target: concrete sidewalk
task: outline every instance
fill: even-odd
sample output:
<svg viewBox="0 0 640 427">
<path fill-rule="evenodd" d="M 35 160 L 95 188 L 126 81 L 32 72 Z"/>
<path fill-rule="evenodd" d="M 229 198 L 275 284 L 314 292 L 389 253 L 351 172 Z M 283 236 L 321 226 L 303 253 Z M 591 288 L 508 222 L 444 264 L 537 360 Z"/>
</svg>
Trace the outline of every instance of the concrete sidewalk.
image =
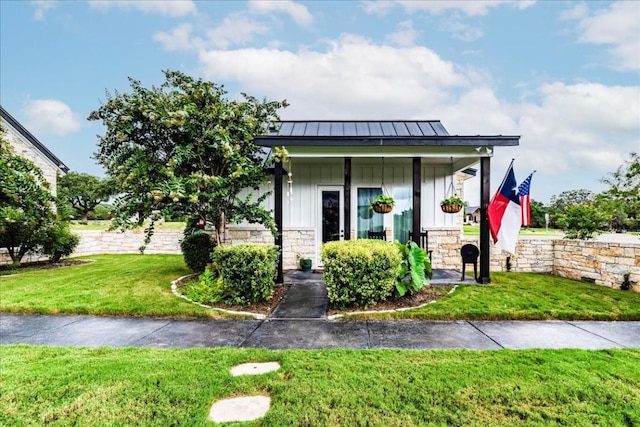
<svg viewBox="0 0 640 427">
<path fill-rule="evenodd" d="M 54 316 L 1 314 L 0 319 L 0 344 L 25 344 L 59 346 L 88 346 L 181 348 L 242 347 L 256 347 L 272 349 L 310 349 L 333 348 L 369 349 L 380 348 L 419 349 L 484 349 L 567 348 L 596 349 L 630 347 L 640 348 L 640 322 L 556 321 L 330 321 L 322 319 L 305 320 L 301 319 L 231 320 L 138 318 L 89 316 Z"/>
</svg>

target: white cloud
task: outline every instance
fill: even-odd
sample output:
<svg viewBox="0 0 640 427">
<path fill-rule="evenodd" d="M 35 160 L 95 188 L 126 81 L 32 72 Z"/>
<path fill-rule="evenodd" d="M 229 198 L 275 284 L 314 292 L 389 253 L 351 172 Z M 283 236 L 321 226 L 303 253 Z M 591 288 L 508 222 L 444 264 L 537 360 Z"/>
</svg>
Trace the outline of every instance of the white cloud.
<svg viewBox="0 0 640 427">
<path fill-rule="evenodd" d="M 186 50 L 190 50 L 199 47 L 203 42 L 199 39 L 192 39 L 191 35 L 192 31 L 192 24 L 182 24 L 167 32 L 156 32 L 154 35 L 154 39 L 159 42 L 163 46 L 165 50 L 171 51 Z"/>
<path fill-rule="evenodd" d="M 68 105 L 61 101 L 53 99 L 30 100 L 25 107 L 23 112 L 26 117 L 26 127 L 35 134 L 62 136 L 81 130 L 81 123 L 77 115 L 71 109 Z"/>
<path fill-rule="evenodd" d="M 413 24 L 411 20 L 407 20 L 399 23 L 397 31 L 387 35 L 386 40 L 391 43 L 400 46 L 409 46 L 414 45 L 419 33 L 413 28 Z"/>
<path fill-rule="evenodd" d="M 268 32 L 268 28 L 263 24 L 256 21 L 241 13 L 236 13 L 228 16 L 216 27 L 207 31 L 207 45 L 212 47 L 225 49 L 232 45 L 247 43 L 253 40 L 255 35 L 264 34 Z"/>
<path fill-rule="evenodd" d="M 484 34 L 483 28 L 476 24 L 474 25 L 465 23 L 463 17 L 462 18 L 458 12 L 455 12 L 450 16 L 443 18 L 439 23 L 439 28 L 444 31 L 448 32 L 455 38 L 464 41 L 473 41 L 481 38 Z"/>
<path fill-rule="evenodd" d="M 440 14 L 451 11 L 458 11 L 470 16 L 479 16 L 486 15 L 490 9 L 506 5 L 523 9 L 529 7 L 535 3 L 535 1 L 521 1 L 515 2 L 511 0 L 453 0 L 439 1 L 427 0 L 423 1 L 411 0 L 398 0 L 397 3 L 403 6 L 407 12 L 411 12 L 421 10 L 434 14 Z"/>
<path fill-rule="evenodd" d="M 349 35 L 345 35 L 331 42 L 326 52 L 306 50 L 296 52 L 274 49 L 244 49 L 229 51 L 214 50 L 201 52 L 200 59 L 205 77 L 218 81 L 233 80 L 239 82 L 243 89 L 251 93 L 257 92 L 275 99 L 286 98 L 292 105 L 285 111 L 288 117 L 306 118 L 311 117 L 336 118 L 391 118 L 432 117 L 442 104 L 451 102 L 450 90 L 466 86 L 470 83 L 465 76 L 457 71 L 452 63 L 443 60 L 431 50 L 423 47 L 410 47 L 398 48 L 376 45 L 360 37 Z"/>
<path fill-rule="evenodd" d="M 87 0 L 91 7 L 104 10 L 114 7 L 125 9 L 135 9 L 145 13 L 151 13 L 175 17 L 196 13 L 196 4 L 191 0 Z"/>
<path fill-rule="evenodd" d="M 371 14 L 379 16 L 383 16 L 393 9 L 395 5 L 395 1 L 385 0 L 371 0 L 367 1 L 362 1 L 361 4 L 363 11 L 367 14 Z"/>
<path fill-rule="evenodd" d="M 261 13 L 282 12 L 289 15 L 298 25 L 308 25 L 313 21 L 313 17 L 306 6 L 302 5 L 291 0 L 249 0 L 249 10 L 254 13 Z"/>
<path fill-rule="evenodd" d="M 578 20 L 579 41 L 583 43 L 597 44 L 608 46 L 614 63 L 614 67 L 623 70 L 640 70 L 640 3 L 631 1 L 621 1 L 611 4 L 605 9 L 599 9 L 591 14 L 583 4 L 565 12 L 560 18 Z"/>
<path fill-rule="evenodd" d="M 46 13 L 47 12 L 52 9 L 56 6 L 56 0 L 32 0 L 31 3 L 34 8 L 33 19 L 38 20 L 38 21 L 43 20 Z"/>
</svg>

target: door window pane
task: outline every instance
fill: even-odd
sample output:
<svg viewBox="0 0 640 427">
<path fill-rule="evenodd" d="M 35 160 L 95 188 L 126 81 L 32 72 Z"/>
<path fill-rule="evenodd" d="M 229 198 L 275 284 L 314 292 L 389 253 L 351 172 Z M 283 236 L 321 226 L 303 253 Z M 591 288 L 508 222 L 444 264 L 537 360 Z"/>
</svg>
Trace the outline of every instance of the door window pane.
<svg viewBox="0 0 640 427">
<path fill-rule="evenodd" d="M 322 191 L 322 243 L 326 242 L 340 240 L 340 192 L 333 190 L 331 191 Z"/>
</svg>

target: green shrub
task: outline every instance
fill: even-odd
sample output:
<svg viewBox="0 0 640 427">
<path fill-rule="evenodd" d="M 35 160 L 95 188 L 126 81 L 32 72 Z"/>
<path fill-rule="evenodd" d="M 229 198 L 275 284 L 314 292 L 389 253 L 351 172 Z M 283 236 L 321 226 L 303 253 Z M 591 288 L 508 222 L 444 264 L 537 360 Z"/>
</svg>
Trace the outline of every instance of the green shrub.
<svg viewBox="0 0 640 427">
<path fill-rule="evenodd" d="M 190 282 L 186 283 L 184 289 L 184 294 L 193 301 L 203 304 L 211 304 L 220 302 L 222 298 L 222 293 L 220 284 L 221 280 L 207 267 L 203 273 L 199 276 L 198 281 Z"/>
<path fill-rule="evenodd" d="M 78 235 L 74 234 L 70 231 L 68 222 L 57 221 L 45 231 L 45 238 L 42 245 L 41 252 L 49 257 L 49 261 L 53 263 L 59 262 L 61 258 L 71 255 L 79 243 L 80 239 Z"/>
<path fill-rule="evenodd" d="M 376 303 L 390 296 L 396 284 L 397 276 L 402 259 L 399 249 L 392 243 L 378 240 L 371 240 L 361 239 L 357 240 L 329 242 L 323 245 L 321 254 L 324 265 L 324 279 L 326 283 L 330 302 L 338 308 L 368 306 Z"/>
<path fill-rule="evenodd" d="M 212 252 L 215 247 L 215 241 L 209 234 L 202 232 L 185 236 L 180 245 L 183 255 L 185 263 L 192 271 L 199 273 L 205 271 L 206 265 L 212 262 Z"/>
<path fill-rule="evenodd" d="M 244 305 L 268 300 L 273 294 L 277 272 L 278 249 L 276 245 L 266 244 L 249 244 L 228 246 L 219 246 L 213 252 L 213 270 L 219 279 L 222 302 L 232 305 Z"/>
</svg>

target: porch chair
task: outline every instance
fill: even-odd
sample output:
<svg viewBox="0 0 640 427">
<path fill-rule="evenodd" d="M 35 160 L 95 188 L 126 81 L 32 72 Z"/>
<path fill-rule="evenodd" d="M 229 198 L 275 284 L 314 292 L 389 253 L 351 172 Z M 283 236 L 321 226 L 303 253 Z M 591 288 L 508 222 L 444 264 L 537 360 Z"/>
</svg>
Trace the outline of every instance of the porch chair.
<svg viewBox="0 0 640 427">
<path fill-rule="evenodd" d="M 417 243 L 419 247 L 423 248 L 427 253 L 429 257 L 430 263 L 432 260 L 432 254 L 433 250 L 429 250 L 429 244 L 428 231 L 423 231 L 425 232 L 420 232 L 419 237 L 419 242 L 416 242 Z M 415 242 L 413 239 L 413 235 L 412 231 L 408 231 L 408 239 Z"/>
<path fill-rule="evenodd" d="M 368 230 L 367 233 L 367 238 L 370 239 L 375 239 L 382 240 L 386 241 L 386 231 L 375 232 L 370 230 Z"/>
<path fill-rule="evenodd" d="M 477 274 L 477 262 L 479 254 L 479 249 L 475 245 L 471 244 L 466 244 L 461 247 L 460 253 L 462 258 L 462 275 L 461 280 L 465 280 L 465 265 L 468 263 L 473 263 L 474 271 L 474 278 L 477 282 L 478 279 Z"/>
</svg>

